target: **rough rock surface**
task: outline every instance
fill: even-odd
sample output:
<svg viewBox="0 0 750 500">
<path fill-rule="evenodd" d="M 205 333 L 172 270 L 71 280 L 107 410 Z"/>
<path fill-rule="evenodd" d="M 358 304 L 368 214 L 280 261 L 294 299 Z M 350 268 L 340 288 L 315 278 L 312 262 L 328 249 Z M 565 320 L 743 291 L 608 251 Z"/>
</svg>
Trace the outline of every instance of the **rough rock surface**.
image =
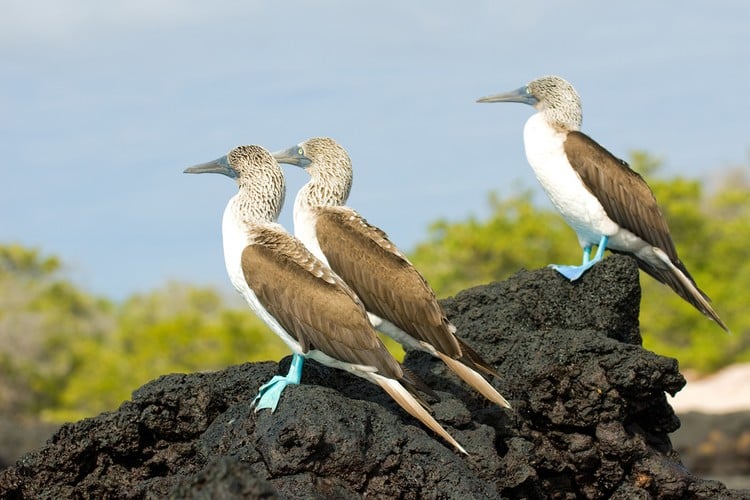
<svg viewBox="0 0 750 500">
<path fill-rule="evenodd" d="M 0 472 L 0 497 L 9 498 L 415 498 L 747 498 L 749 491 L 731 491 L 719 482 L 700 479 L 682 466 L 668 436 L 680 425 L 663 393 L 676 393 L 685 383 L 675 361 L 641 349 L 638 322 L 640 294 L 637 268 L 630 258 L 614 255 L 595 267 L 578 282 L 569 283 L 551 270 L 521 271 L 507 281 L 469 289 L 443 302 L 460 335 L 497 368 L 503 378 L 494 382 L 515 407 L 511 410 L 498 409 L 477 396 L 435 360 L 420 353 L 408 355 L 404 363 L 431 385 L 442 399 L 432 403 L 435 416 L 471 454 L 467 458 L 455 452 L 399 408 L 379 388 L 353 376 L 307 362 L 301 385 L 287 388 L 276 412 L 254 412 L 250 403 L 260 384 L 287 367 L 289 362 L 246 364 L 211 373 L 163 376 L 136 391 L 117 411 L 63 426 L 44 447 L 23 457 L 12 467 Z"/>
</svg>

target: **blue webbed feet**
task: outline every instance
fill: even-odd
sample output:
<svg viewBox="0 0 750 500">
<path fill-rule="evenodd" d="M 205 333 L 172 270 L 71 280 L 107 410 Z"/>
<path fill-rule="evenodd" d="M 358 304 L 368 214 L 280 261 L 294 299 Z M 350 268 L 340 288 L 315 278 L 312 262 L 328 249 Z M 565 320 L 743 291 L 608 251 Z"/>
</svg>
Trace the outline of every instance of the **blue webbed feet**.
<svg viewBox="0 0 750 500">
<path fill-rule="evenodd" d="M 592 260 L 584 264 L 578 266 L 568 265 L 557 265 L 553 264 L 549 266 L 554 269 L 561 274 L 571 281 L 574 281 L 578 279 L 589 269 L 598 261 Z"/>
<path fill-rule="evenodd" d="M 276 375 L 271 380 L 260 387 L 259 392 L 252 404 L 256 406 L 256 412 L 262 409 L 267 408 L 274 412 L 277 406 L 282 392 L 288 385 L 300 384 L 302 369 L 304 362 L 304 357 L 298 354 L 294 354 L 289 370 L 286 376 Z"/>
<path fill-rule="evenodd" d="M 591 252 L 591 245 L 584 247 L 583 252 L 582 264 L 578 266 L 566 265 L 558 265 L 552 264 L 551 267 L 571 281 L 574 281 L 578 279 L 589 269 L 596 263 L 602 259 L 608 242 L 608 236 L 602 236 L 599 243 L 596 253 L 592 260 L 590 256 Z"/>
</svg>

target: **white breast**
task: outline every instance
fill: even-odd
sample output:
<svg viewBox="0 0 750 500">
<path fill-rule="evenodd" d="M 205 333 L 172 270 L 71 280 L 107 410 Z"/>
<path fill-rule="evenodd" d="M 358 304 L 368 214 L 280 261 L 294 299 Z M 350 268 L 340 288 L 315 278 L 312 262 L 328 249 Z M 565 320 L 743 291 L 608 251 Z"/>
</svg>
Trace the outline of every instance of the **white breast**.
<svg viewBox="0 0 750 500">
<path fill-rule="evenodd" d="M 306 203 L 304 189 L 302 189 L 296 196 L 293 214 L 294 224 L 294 234 L 305 246 L 313 255 L 323 262 L 326 266 L 330 267 L 329 263 L 320 246 L 318 241 L 315 227 L 316 221 L 314 213 L 308 203 Z"/>
<path fill-rule="evenodd" d="M 608 217 L 599 201 L 586 189 L 578 175 L 569 164 L 563 148 L 566 133 L 555 130 L 547 124 L 543 113 L 537 113 L 528 120 L 524 128 L 524 142 L 527 159 L 532 167 L 537 178 L 553 204 L 567 222 L 576 232 L 582 246 L 598 243 L 602 235 L 612 236 L 619 230 L 619 226 Z"/>
</svg>

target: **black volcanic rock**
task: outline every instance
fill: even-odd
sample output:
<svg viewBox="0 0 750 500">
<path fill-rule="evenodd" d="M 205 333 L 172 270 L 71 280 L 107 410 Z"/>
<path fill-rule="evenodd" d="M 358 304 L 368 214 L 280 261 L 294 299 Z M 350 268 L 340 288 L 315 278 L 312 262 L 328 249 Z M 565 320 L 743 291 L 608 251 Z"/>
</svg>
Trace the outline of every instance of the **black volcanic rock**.
<svg viewBox="0 0 750 500">
<path fill-rule="evenodd" d="M 422 353 L 409 354 L 404 363 L 435 389 L 441 400 L 432 402 L 435 416 L 471 454 L 462 457 L 399 408 L 378 387 L 345 373 L 307 361 L 301 385 L 287 388 L 276 412 L 254 412 L 250 403 L 261 383 L 288 367 L 288 362 L 246 364 L 211 373 L 163 376 L 139 389 L 117 411 L 63 426 L 44 447 L 23 457 L 12 467 L 0 472 L 0 498 L 324 498 L 746 498 L 750 492 L 731 491 L 718 482 L 699 479 L 682 466 L 668 435 L 680 426 L 664 394 L 673 394 L 685 384 L 675 361 L 641 349 L 638 322 L 640 295 L 637 266 L 627 257 L 614 255 L 596 266 L 577 282 L 571 284 L 552 270 L 521 271 L 507 281 L 473 288 L 442 302 L 462 337 L 496 367 L 502 378 L 494 383 L 514 406 L 511 411 L 487 403 L 446 370 L 443 364 Z"/>
</svg>

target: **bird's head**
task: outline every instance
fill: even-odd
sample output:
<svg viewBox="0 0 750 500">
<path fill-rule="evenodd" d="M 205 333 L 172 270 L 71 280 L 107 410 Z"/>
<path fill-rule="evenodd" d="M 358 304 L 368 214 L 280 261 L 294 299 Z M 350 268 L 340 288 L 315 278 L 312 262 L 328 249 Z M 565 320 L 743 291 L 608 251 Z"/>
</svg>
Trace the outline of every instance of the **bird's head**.
<svg viewBox="0 0 750 500">
<path fill-rule="evenodd" d="M 582 122 L 582 110 L 580 98 L 574 87 L 567 81 L 560 77 L 552 75 L 536 79 L 524 86 L 512 91 L 488 96 L 478 99 L 477 102 L 483 103 L 506 102 L 516 102 L 531 105 L 540 112 L 545 114 L 547 121 L 553 126 L 568 131 L 579 130 Z"/>
</svg>

